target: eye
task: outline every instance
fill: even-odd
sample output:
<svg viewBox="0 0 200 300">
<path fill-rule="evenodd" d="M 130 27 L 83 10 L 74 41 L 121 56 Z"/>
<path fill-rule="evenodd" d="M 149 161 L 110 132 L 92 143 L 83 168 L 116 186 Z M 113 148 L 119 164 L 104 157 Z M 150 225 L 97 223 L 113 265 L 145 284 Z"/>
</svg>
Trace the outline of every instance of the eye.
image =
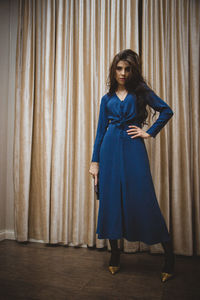
<svg viewBox="0 0 200 300">
<path fill-rule="evenodd" d="M 130 72 L 130 67 L 127 67 L 126 70 L 128 72 Z"/>
<path fill-rule="evenodd" d="M 116 69 L 119 70 L 121 70 L 121 67 L 118 66 Z"/>
</svg>

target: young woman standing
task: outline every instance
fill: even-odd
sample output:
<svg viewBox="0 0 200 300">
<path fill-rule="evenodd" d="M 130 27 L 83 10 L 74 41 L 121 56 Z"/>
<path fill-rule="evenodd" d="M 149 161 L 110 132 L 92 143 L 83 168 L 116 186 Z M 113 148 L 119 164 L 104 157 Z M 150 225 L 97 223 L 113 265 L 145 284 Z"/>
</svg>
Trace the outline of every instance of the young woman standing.
<svg viewBox="0 0 200 300">
<path fill-rule="evenodd" d="M 171 238 L 157 200 L 150 170 L 149 161 L 145 145 L 144 140 L 151 137 L 155 138 L 158 133 L 166 124 L 173 115 L 172 109 L 159 97 L 154 92 L 146 83 L 141 73 L 141 67 L 138 54 L 130 49 L 127 49 L 118 53 L 114 58 L 110 68 L 109 77 L 109 92 L 103 96 L 101 100 L 98 124 L 89 173 L 93 176 L 95 185 L 99 184 L 99 208 L 97 229 L 98 239 L 109 239 L 111 247 L 111 257 L 109 263 L 109 270 L 113 275 L 120 270 L 120 251 L 117 245 L 117 239 L 125 238 L 129 241 L 142 241 L 147 244 L 151 245 L 157 243 L 161 243 L 165 252 L 165 262 L 162 268 L 161 275 L 162 282 L 166 281 L 174 275 L 174 257 Z M 145 132 L 142 128 L 148 115 L 146 107 L 148 105 L 155 110 L 160 112 L 159 116 L 150 128 Z"/>
</svg>

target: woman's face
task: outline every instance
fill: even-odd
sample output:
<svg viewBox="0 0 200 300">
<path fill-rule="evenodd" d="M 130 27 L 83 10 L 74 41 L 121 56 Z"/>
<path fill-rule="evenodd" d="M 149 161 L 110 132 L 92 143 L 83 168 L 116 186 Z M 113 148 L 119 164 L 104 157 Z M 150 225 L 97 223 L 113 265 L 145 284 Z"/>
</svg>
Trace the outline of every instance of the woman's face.
<svg viewBox="0 0 200 300">
<path fill-rule="evenodd" d="M 120 60 L 122 61 L 119 61 L 116 67 L 116 71 L 115 78 L 118 83 L 118 85 L 124 86 L 125 84 L 126 79 L 129 77 L 130 71 L 130 66 L 128 62 L 126 61 Z"/>
</svg>

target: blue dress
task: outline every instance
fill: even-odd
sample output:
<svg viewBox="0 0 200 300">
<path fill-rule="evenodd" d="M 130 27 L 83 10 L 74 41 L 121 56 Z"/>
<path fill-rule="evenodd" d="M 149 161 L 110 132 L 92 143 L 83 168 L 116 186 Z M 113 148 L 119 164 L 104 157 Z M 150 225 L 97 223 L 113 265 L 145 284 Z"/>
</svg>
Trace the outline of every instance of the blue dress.
<svg viewBox="0 0 200 300">
<path fill-rule="evenodd" d="M 130 241 L 141 241 L 150 245 L 170 240 L 169 233 L 158 203 L 152 179 L 147 151 L 145 146 L 144 139 L 140 137 L 132 138 L 126 131 L 130 124 L 141 127 L 141 125 L 135 121 L 137 114 L 136 99 L 136 95 L 128 93 L 125 99 L 122 102 L 115 93 L 111 96 L 105 94 L 101 99 L 99 117 L 95 141 L 93 149 L 92 162 L 99 162 L 99 207 L 97 229 L 98 239 L 119 239 L 124 238 Z M 149 106 L 160 112 L 159 116 L 153 124 L 146 132 L 150 134 L 154 138 L 165 125 L 173 115 L 172 109 L 148 87 L 150 91 L 149 95 L 146 100 Z"/>
</svg>

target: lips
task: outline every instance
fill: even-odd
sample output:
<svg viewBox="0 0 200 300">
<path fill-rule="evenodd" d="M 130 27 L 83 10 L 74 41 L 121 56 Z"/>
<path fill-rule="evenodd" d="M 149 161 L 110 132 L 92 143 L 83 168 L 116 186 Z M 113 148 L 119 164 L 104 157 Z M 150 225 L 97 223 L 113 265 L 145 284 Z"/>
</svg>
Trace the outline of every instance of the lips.
<svg viewBox="0 0 200 300">
<path fill-rule="evenodd" d="M 125 80 L 125 78 L 120 78 L 121 80 Z"/>
</svg>

